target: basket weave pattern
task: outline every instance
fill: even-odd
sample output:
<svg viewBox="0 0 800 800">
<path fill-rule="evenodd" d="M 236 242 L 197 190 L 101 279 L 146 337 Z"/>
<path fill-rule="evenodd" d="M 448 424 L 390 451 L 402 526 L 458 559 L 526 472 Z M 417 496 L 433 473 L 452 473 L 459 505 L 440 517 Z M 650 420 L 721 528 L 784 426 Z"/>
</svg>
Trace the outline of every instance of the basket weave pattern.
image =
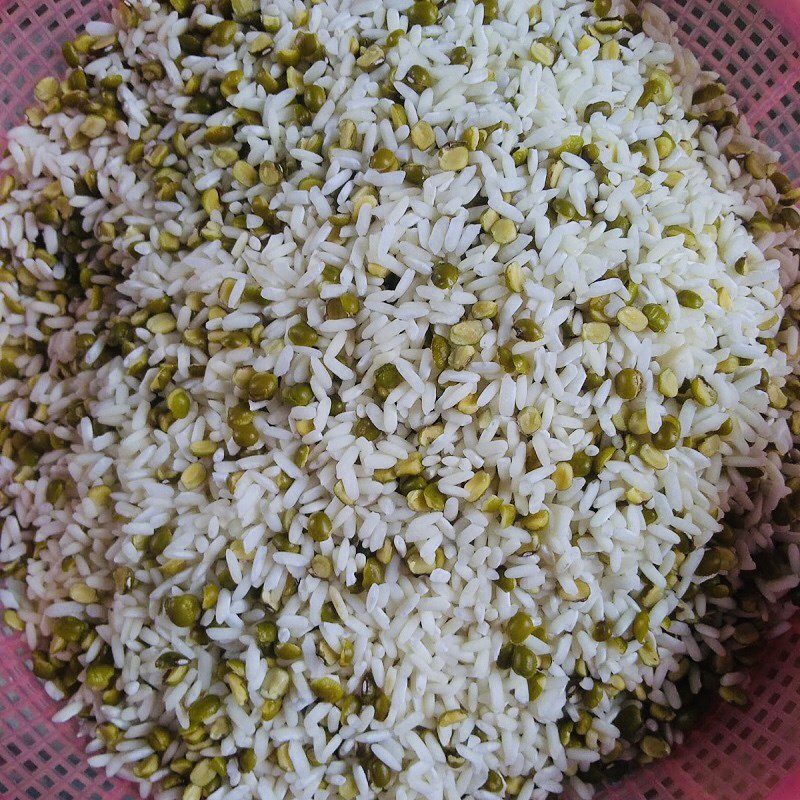
<svg viewBox="0 0 800 800">
<path fill-rule="evenodd" d="M 722 707 L 701 725 L 672 758 L 642 770 L 602 793 L 602 800 L 800 800 L 800 624 L 770 647 L 751 684 L 752 706 L 746 710 Z M 800 0 L 763 0 L 783 17 L 784 27 L 764 7 L 735 0 L 661 0 L 660 4 L 678 23 L 682 39 L 708 68 L 718 71 L 761 138 L 783 154 L 786 173 L 800 179 L 800 28 Z M 25 666 L 27 651 L 20 639 L 0 634 L 0 798 L 7 800 L 133 800 L 139 793 L 128 783 L 88 768 L 77 724 L 55 725 L 49 720 L 57 708 Z M 60 45 L 87 21 L 108 16 L 109 0 L 0 0 L 0 135 L 21 120 L 37 79 L 60 68 Z"/>
</svg>

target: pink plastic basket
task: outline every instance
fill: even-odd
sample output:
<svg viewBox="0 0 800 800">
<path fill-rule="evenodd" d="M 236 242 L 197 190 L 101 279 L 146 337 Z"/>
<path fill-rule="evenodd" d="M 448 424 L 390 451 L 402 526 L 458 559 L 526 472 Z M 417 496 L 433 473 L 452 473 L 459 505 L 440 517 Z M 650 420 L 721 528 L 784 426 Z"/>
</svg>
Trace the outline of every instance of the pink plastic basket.
<svg viewBox="0 0 800 800">
<path fill-rule="evenodd" d="M 744 711 L 724 706 L 716 710 L 672 758 L 640 771 L 602 793 L 602 800 L 800 800 L 800 622 L 790 632 L 771 644 L 754 676 L 751 707 Z M 659 4 L 678 24 L 683 40 L 707 67 L 720 73 L 761 138 L 783 154 L 786 172 L 800 179 L 800 0 L 763 0 L 759 3 L 736 0 L 660 0 Z M 0 634 L 0 799 L 15 800 L 132 800 L 139 792 L 131 784 L 100 774 L 88 767 L 77 724 L 56 725 L 50 720 L 57 707 L 25 666 L 27 651 L 18 638 Z M 60 44 L 88 20 L 108 16 L 109 0 L 0 0 L 0 134 L 21 119 L 36 80 L 60 67 Z"/>
</svg>

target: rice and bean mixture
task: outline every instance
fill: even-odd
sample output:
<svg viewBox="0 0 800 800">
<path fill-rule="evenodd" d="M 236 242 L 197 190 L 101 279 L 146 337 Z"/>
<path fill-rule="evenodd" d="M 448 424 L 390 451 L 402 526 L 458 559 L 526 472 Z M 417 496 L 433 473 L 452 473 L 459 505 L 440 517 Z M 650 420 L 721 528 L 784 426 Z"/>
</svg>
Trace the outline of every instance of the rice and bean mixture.
<svg viewBox="0 0 800 800">
<path fill-rule="evenodd" d="M 64 47 L 67 77 L 40 80 L 27 124 L 10 132 L 0 183 L 0 558 L 5 623 L 28 638 L 34 671 L 64 704 L 56 719 L 82 716 L 92 732 L 90 764 L 136 778 L 160 798 L 509 798 L 544 800 L 570 788 L 586 799 L 596 783 L 669 753 L 712 698 L 747 704 L 747 673 L 765 637 L 783 629 L 799 579 L 800 472 L 792 437 L 800 433 L 797 312 L 798 197 L 770 150 L 752 138 L 723 87 L 674 41 L 668 20 L 654 7 L 607 0 L 386 0 L 169 0 L 126 3 Z"/>
</svg>

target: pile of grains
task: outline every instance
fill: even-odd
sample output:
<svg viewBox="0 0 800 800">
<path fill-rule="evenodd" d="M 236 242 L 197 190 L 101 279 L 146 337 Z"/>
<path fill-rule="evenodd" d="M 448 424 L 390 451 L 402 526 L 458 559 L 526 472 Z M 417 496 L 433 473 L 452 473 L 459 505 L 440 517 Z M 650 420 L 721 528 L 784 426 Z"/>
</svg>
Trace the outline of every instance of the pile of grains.
<svg viewBox="0 0 800 800">
<path fill-rule="evenodd" d="M 82 716 L 91 732 L 91 765 L 134 777 L 164 800 L 279 798 L 547 798 L 568 788 L 587 798 L 596 782 L 669 753 L 711 698 L 747 704 L 747 674 L 764 638 L 782 630 L 800 577 L 799 536 L 791 531 L 800 509 L 798 334 L 797 191 L 739 119 L 730 96 L 676 42 L 664 14 L 650 6 L 583 0 L 320 0 L 143 0 L 121 7 L 64 47 L 68 76 L 41 80 L 26 124 L 10 132 L 0 183 L 0 561 L 5 622 L 28 638 L 34 671 L 64 704 L 56 719 Z"/>
</svg>

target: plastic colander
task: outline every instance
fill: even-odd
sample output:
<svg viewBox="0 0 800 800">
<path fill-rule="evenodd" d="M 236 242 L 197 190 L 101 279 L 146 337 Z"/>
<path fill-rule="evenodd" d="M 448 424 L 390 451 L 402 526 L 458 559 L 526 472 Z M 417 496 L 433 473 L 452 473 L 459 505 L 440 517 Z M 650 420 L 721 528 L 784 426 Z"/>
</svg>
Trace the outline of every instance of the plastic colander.
<svg viewBox="0 0 800 800">
<path fill-rule="evenodd" d="M 601 800 L 800 800 L 800 621 L 787 634 L 769 643 L 751 684 L 752 705 L 745 710 L 719 705 L 668 760 L 634 772 L 628 779 L 603 791 Z M 677 22 L 683 43 L 693 50 L 705 66 L 718 72 L 763 140 L 782 153 L 786 172 L 800 179 L 800 0 L 762 0 L 758 3 L 735 0 L 660 0 L 658 4 Z M 0 798 L 7 800 L 134 800 L 139 790 L 126 781 L 110 778 L 88 767 L 78 725 L 51 723 L 56 707 L 24 664 L 29 654 L 20 640 L 0 631 Z M 37 79 L 60 68 L 60 44 L 89 20 L 107 17 L 111 0 L 0 0 L 0 134 L 21 120 Z"/>
</svg>

